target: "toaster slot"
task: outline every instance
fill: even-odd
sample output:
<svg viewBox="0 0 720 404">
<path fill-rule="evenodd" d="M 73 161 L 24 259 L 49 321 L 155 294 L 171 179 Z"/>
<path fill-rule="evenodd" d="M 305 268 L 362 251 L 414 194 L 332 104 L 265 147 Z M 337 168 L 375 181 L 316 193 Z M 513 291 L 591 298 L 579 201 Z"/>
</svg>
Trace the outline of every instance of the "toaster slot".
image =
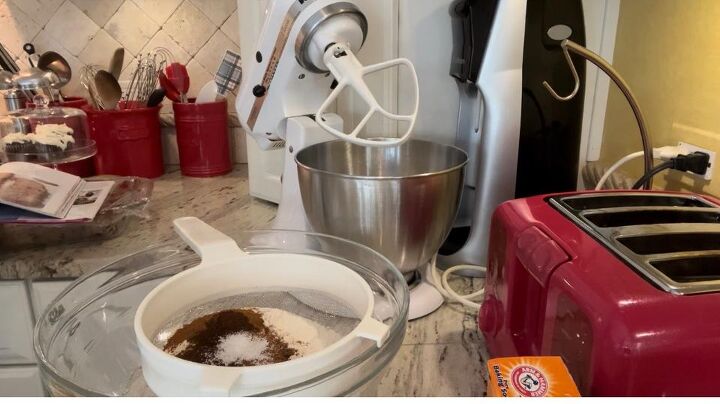
<svg viewBox="0 0 720 404">
<path fill-rule="evenodd" d="M 547 199 L 552 206 L 612 251 L 642 277 L 664 291 L 677 295 L 690 295 L 699 293 L 720 292 L 720 203 L 696 195 L 647 192 L 609 192 L 551 197 Z"/>
<path fill-rule="evenodd" d="M 658 224 L 681 223 L 720 223 L 720 211 L 715 210 L 711 211 L 683 210 L 631 210 L 619 212 L 608 212 L 588 213 L 584 215 L 585 219 L 597 226 L 603 228 Z"/>
<path fill-rule="evenodd" d="M 638 255 L 662 254 L 695 251 L 701 251 L 720 250 L 720 233 L 671 233 L 669 234 L 663 234 L 626 237 L 618 238 L 617 241 Z"/>
<path fill-rule="evenodd" d="M 578 211 L 594 209 L 600 209 L 622 207 L 658 206 L 667 207 L 714 207 L 701 200 L 690 197 L 666 195 L 646 194 L 617 194 L 603 195 L 602 194 L 594 196 L 570 197 L 562 198 L 562 202 L 573 209 Z"/>
<path fill-rule="evenodd" d="M 654 267 L 666 276 L 676 282 L 681 283 L 691 283 L 707 281 L 715 281 L 720 280 L 720 255 L 707 255 L 705 256 L 696 256 L 660 261 L 650 262 Z"/>
</svg>

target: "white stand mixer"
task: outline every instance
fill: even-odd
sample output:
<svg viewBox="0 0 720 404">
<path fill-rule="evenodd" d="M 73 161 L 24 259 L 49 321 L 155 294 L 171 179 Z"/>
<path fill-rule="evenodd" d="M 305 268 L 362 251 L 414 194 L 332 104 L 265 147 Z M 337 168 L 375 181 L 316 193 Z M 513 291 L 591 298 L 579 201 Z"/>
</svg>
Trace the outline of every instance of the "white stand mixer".
<svg viewBox="0 0 720 404">
<path fill-rule="evenodd" d="M 364 67 L 355 56 L 367 37 L 368 26 L 366 17 L 353 2 L 330 0 L 275 0 L 269 3 L 266 17 L 258 42 L 255 60 L 245 64 L 244 74 L 236 106 L 239 117 L 245 131 L 254 137 L 262 150 L 280 147 L 285 142 L 285 158 L 282 181 L 282 194 L 277 215 L 272 228 L 311 231 L 306 218 L 299 189 L 295 154 L 306 147 L 338 138 L 358 145 L 383 147 L 401 144 L 408 139 L 416 121 L 419 104 L 419 86 L 414 66 L 408 59 L 400 58 Z M 380 105 L 364 80 L 365 75 L 400 65 L 407 67 L 415 92 L 414 108 L 409 115 L 392 114 Z M 351 88 L 368 105 L 369 110 L 357 127 L 348 133 L 342 131 L 343 121 L 340 116 L 327 112 L 345 87 Z M 443 296 L 426 280 L 430 278 L 423 274 L 423 280 L 411 290 L 410 318 L 423 317 L 443 304 Z M 405 122 L 405 132 L 399 137 L 374 137 L 370 139 L 358 137 L 372 116 L 377 113 L 392 121 Z"/>
<path fill-rule="evenodd" d="M 364 44 L 368 28 L 365 16 L 354 3 L 332 0 L 275 0 L 270 3 L 258 45 L 255 62 L 245 69 L 236 107 L 243 129 L 256 139 L 261 149 L 267 150 L 277 146 L 279 142 L 286 141 L 282 194 L 273 228 L 283 229 L 310 230 L 304 215 L 299 191 L 294 153 L 310 145 L 331 140 L 335 137 L 363 146 L 387 146 L 400 144 L 408 139 L 416 120 L 419 103 L 417 75 L 411 62 L 404 57 L 369 66 L 363 66 L 354 55 Z M 392 114 L 380 105 L 364 81 L 365 75 L 398 65 L 408 66 L 415 88 L 415 107 L 410 115 Z M 369 106 L 369 111 L 355 129 L 349 133 L 342 132 L 343 120 L 338 116 L 327 112 L 345 87 L 351 87 Z M 386 119 L 408 122 L 407 129 L 401 137 L 364 139 L 358 136 L 375 113 L 382 114 Z"/>
</svg>

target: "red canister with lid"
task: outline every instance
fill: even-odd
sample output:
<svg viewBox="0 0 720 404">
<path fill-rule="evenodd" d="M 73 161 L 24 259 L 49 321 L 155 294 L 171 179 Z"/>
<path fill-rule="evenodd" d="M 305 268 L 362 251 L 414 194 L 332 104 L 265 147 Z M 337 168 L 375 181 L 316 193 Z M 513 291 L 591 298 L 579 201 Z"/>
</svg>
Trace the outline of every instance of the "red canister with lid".
<svg viewBox="0 0 720 404">
<path fill-rule="evenodd" d="M 201 177 L 209 177 L 222 175 L 232 171 L 229 142 L 227 104 L 226 100 L 208 103 L 195 104 L 193 99 L 188 103 L 173 103 L 181 172 L 184 176 Z"/>
<path fill-rule="evenodd" d="M 111 110 L 97 110 L 87 109 L 88 120 L 91 138 L 97 142 L 97 153 L 94 159 L 96 172 L 100 175 L 104 174 L 153 178 L 161 176 L 164 172 L 164 168 L 159 117 L 160 105 L 149 108 L 145 107 L 139 108 Z"/>
</svg>

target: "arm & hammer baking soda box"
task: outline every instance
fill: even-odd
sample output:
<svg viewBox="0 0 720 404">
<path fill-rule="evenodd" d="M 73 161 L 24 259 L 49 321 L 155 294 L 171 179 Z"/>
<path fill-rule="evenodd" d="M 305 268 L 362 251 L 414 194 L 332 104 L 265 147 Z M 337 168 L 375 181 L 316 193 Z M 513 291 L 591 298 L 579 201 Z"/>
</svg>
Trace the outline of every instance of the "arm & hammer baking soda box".
<svg viewBox="0 0 720 404">
<path fill-rule="evenodd" d="M 489 378 L 488 395 L 496 397 L 580 397 L 579 392 L 561 357 L 539 357 L 513 357 L 492 359 L 488 361 Z"/>
</svg>

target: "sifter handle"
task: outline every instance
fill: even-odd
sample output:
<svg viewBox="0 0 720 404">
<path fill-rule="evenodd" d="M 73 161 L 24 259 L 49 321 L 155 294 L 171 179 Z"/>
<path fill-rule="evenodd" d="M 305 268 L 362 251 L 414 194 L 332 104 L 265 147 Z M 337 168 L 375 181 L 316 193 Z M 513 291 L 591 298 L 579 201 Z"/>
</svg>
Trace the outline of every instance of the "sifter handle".
<svg viewBox="0 0 720 404">
<path fill-rule="evenodd" d="M 235 258 L 246 254 L 237 244 L 234 240 L 206 223 L 195 217 L 176 218 L 173 223 L 176 232 L 201 258 L 203 263 L 220 262 Z"/>
<path fill-rule="evenodd" d="M 387 338 L 389 330 L 389 326 L 371 317 L 366 317 L 359 323 L 354 332 L 356 336 L 374 341 L 379 349 L 382 346 Z"/>
</svg>

